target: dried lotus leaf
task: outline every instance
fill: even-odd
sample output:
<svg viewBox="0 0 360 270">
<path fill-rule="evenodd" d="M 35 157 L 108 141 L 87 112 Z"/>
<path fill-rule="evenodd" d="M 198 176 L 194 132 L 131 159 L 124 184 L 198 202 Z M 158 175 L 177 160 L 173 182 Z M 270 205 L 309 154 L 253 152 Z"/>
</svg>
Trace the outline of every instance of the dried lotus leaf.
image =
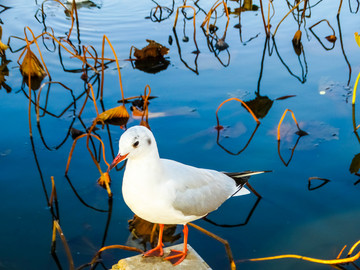
<svg viewBox="0 0 360 270">
<path fill-rule="evenodd" d="M 143 240 L 141 241 L 149 242 L 153 244 L 156 243 L 158 237 L 158 233 L 159 231 L 158 227 L 154 230 L 154 226 L 157 226 L 156 224 L 146 221 L 135 215 L 134 215 L 133 219 L 132 219 L 128 221 L 129 225 L 129 231 L 131 231 L 138 238 Z M 171 243 L 177 240 L 181 237 L 181 234 L 176 234 L 176 225 L 165 225 L 164 228 L 163 237 L 163 241 L 166 242 L 171 242 Z"/>
<path fill-rule="evenodd" d="M 106 188 L 108 184 L 109 185 L 111 182 L 111 180 L 108 172 L 104 172 L 106 173 L 103 173 L 97 181 L 97 182 L 101 187 Z"/>
<path fill-rule="evenodd" d="M 0 25 L 0 54 L 3 54 L 6 49 L 8 49 L 8 46 L 1 41 L 2 35 L 2 28 Z"/>
<path fill-rule="evenodd" d="M 3 56 L 2 59 L 0 67 L 0 90 L 3 87 L 8 93 L 11 92 L 11 88 L 10 86 L 6 84 L 6 80 L 5 76 L 9 76 L 9 70 L 7 66 L 10 61 L 5 59 Z"/>
<path fill-rule="evenodd" d="M 360 169 L 360 154 L 356 154 L 353 159 L 352 161 L 349 169 L 352 174 L 358 173 L 358 172 Z"/>
<path fill-rule="evenodd" d="M 354 36 L 355 34 L 355 40 L 360 48 L 360 37 L 358 33 L 359 32 L 355 32 Z"/>
<path fill-rule="evenodd" d="M 111 180 L 108 172 L 104 172 L 106 173 L 102 173 L 100 177 L 97 181 L 100 186 L 106 189 L 109 197 L 112 197 L 112 193 L 110 187 Z"/>
<path fill-rule="evenodd" d="M 0 52 L 2 55 L 7 48 L 8 50 L 8 46 L 3 43 L 2 42 L 0 39 Z"/>
<path fill-rule="evenodd" d="M 105 123 L 106 122 L 110 124 L 119 125 L 121 126 L 126 124 L 130 116 L 126 109 L 124 105 L 122 105 L 105 111 L 98 115 L 99 116 L 95 119 L 96 123 L 104 125 Z"/>
<path fill-rule="evenodd" d="M 84 132 L 75 128 L 71 128 L 70 131 L 70 133 L 73 139 L 75 139 L 80 136 L 84 134 Z"/>
<path fill-rule="evenodd" d="M 23 61 L 20 65 L 20 70 L 22 75 L 25 77 L 31 76 L 32 77 L 37 77 L 43 79 L 46 75 L 46 73 L 43 66 L 34 53 L 29 49 L 28 49 Z"/>
<path fill-rule="evenodd" d="M 335 35 L 331 35 L 324 37 L 330 42 L 334 43 L 337 39 Z"/>
<path fill-rule="evenodd" d="M 294 36 L 292 41 L 294 50 L 297 55 L 300 55 L 302 50 L 302 46 L 301 41 L 302 32 L 299 30 L 297 30 Z"/>
<path fill-rule="evenodd" d="M 133 116 L 134 117 L 141 117 L 143 115 L 143 111 L 142 111 L 136 107 L 134 106 L 132 106 L 131 109 Z"/>
<path fill-rule="evenodd" d="M 134 55 L 138 60 L 142 60 L 150 58 L 163 58 L 169 51 L 170 50 L 166 47 L 152 40 L 145 40 L 149 43 L 147 46 L 140 50 L 136 48 L 135 47 Z"/>
<path fill-rule="evenodd" d="M 257 95 L 255 99 L 251 100 L 245 102 L 248 106 L 253 112 L 257 118 L 264 118 L 267 114 L 272 106 L 273 102 L 274 101 L 270 99 L 266 96 L 261 96 Z"/>
</svg>

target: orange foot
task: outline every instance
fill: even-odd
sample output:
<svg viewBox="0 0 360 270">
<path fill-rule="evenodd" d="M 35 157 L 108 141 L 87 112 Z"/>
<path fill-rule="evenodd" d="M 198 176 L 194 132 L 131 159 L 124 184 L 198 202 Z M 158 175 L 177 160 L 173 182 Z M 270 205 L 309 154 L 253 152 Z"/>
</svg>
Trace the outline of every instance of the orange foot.
<svg viewBox="0 0 360 270">
<path fill-rule="evenodd" d="M 155 248 L 148 251 L 143 254 L 144 257 L 159 257 L 163 256 L 163 249 L 161 245 L 160 246 L 156 246 Z"/>
<path fill-rule="evenodd" d="M 172 250 L 171 250 L 170 254 L 166 257 L 163 259 L 170 261 L 173 265 L 177 265 L 181 263 L 185 258 L 187 254 L 187 251 L 183 252 L 184 251 Z"/>
</svg>

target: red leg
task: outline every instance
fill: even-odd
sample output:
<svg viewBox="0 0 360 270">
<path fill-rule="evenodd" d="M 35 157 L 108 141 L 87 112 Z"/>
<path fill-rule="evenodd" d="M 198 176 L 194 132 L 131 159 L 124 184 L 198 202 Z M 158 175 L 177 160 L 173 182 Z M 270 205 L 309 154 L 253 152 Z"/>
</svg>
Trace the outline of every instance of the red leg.
<svg viewBox="0 0 360 270">
<path fill-rule="evenodd" d="M 159 230 L 158 243 L 156 247 L 155 248 L 148 251 L 143 254 L 144 257 L 149 257 L 154 256 L 159 257 L 163 256 L 163 245 L 162 241 L 164 226 L 164 224 L 159 224 Z"/>
<path fill-rule="evenodd" d="M 185 223 L 183 231 L 184 237 L 184 246 L 183 251 L 173 250 L 171 250 L 170 254 L 166 257 L 163 259 L 168 260 L 174 265 L 177 265 L 181 263 L 185 258 L 187 254 L 187 246 L 188 232 L 188 228 L 186 224 Z"/>
</svg>

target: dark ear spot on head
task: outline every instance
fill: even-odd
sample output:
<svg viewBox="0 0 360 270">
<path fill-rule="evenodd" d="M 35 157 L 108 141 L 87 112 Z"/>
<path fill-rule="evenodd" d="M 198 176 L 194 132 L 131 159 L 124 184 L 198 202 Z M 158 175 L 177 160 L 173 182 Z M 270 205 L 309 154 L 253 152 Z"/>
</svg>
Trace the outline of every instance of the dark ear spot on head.
<svg viewBox="0 0 360 270">
<path fill-rule="evenodd" d="M 151 144 L 151 139 L 149 138 L 148 137 L 147 141 L 150 146 Z"/>
</svg>

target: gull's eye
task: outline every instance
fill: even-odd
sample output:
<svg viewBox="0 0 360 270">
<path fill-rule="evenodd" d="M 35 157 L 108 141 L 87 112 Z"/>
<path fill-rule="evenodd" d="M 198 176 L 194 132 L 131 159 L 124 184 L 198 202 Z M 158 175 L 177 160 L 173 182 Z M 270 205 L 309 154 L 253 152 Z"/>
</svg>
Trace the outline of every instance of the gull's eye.
<svg viewBox="0 0 360 270">
<path fill-rule="evenodd" d="M 139 141 L 135 141 L 137 142 L 133 143 L 133 147 L 135 148 L 139 145 Z"/>
</svg>

